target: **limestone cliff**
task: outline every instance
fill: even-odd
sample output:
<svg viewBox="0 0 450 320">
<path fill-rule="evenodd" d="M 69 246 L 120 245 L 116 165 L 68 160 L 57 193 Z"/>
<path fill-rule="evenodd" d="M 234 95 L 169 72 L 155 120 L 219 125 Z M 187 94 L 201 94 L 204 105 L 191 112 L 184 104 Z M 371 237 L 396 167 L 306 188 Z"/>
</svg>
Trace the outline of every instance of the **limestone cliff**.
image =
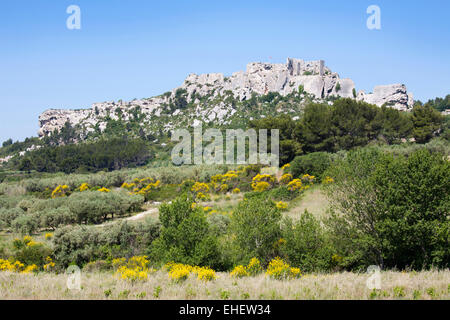
<svg viewBox="0 0 450 320">
<path fill-rule="evenodd" d="M 362 91 L 356 93 L 354 82 L 350 79 L 343 79 L 326 67 L 323 60 L 313 61 L 306 61 L 299 59 L 288 58 L 286 64 L 249 63 L 245 72 L 239 71 L 227 77 L 220 73 L 204 74 L 200 75 L 190 74 L 180 86 L 160 96 L 127 102 L 112 102 L 94 103 L 90 109 L 78 110 L 64 110 L 50 109 L 39 115 L 39 135 L 44 136 L 60 130 L 68 122 L 79 130 L 82 138 L 87 137 L 90 133 L 101 132 L 105 129 L 109 121 L 119 119 L 123 121 L 137 120 L 138 115 L 141 126 L 148 132 L 167 131 L 179 126 L 195 125 L 201 121 L 221 125 L 228 125 L 236 118 L 249 116 L 249 114 L 241 114 L 242 102 L 249 100 L 255 95 L 261 96 L 273 92 L 285 97 L 301 90 L 300 98 L 307 102 L 316 102 L 331 101 L 338 97 L 353 98 L 380 106 L 385 104 L 400 110 L 410 110 L 413 105 L 412 94 L 408 93 L 405 86 L 401 84 L 388 85 L 375 87 L 373 93 L 367 94 Z M 286 103 L 273 112 L 283 112 L 295 116 L 300 110 L 295 106 Z"/>
</svg>

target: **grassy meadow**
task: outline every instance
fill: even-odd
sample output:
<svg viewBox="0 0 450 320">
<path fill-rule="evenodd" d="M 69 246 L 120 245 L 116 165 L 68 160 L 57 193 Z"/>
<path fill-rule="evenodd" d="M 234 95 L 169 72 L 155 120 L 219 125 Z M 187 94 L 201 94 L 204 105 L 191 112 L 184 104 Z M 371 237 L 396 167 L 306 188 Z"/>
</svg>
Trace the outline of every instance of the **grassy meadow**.
<svg viewBox="0 0 450 320">
<path fill-rule="evenodd" d="M 166 300 L 177 299 L 196 299 L 233 300 L 237 299 L 268 300 L 272 299 L 281 300 L 285 299 L 294 300 L 314 300 L 319 299 L 332 300 L 337 299 L 341 300 L 392 299 L 422 299 L 426 300 L 437 299 L 450 299 L 450 271 L 400 272 L 389 271 L 381 273 L 381 290 L 371 290 L 367 288 L 366 283 L 369 275 L 365 274 L 347 272 L 328 274 L 307 274 L 298 279 L 285 281 L 272 279 L 263 275 L 238 279 L 231 277 L 229 273 L 218 273 L 215 281 L 203 282 L 191 277 L 181 283 L 174 283 L 168 276 L 167 272 L 159 271 L 154 273 L 145 281 L 138 281 L 134 283 L 120 279 L 112 273 L 101 273 L 97 272 L 81 274 L 81 290 L 69 290 L 66 285 L 67 275 L 61 274 L 57 275 L 44 273 L 32 275 L 9 273 L 0 273 L 0 298 L 5 299 L 85 299 L 91 300 L 106 299 L 162 299 Z"/>
</svg>

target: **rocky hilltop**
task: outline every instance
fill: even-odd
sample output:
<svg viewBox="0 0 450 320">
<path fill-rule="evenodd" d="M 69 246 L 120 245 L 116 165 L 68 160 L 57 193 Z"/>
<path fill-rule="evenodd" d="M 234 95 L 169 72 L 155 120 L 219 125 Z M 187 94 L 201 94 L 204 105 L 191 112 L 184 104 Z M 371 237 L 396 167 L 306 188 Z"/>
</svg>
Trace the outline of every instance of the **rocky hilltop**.
<svg viewBox="0 0 450 320">
<path fill-rule="evenodd" d="M 413 97 L 402 84 L 385 85 L 375 87 L 372 93 L 367 94 L 363 91 L 356 92 L 355 85 L 351 79 L 340 78 L 338 74 L 326 67 L 324 60 L 306 61 L 300 59 L 288 58 L 286 64 L 256 63 L 249 63 L 245 71 L 236 72 L 227 77 L 220 73 L 214 73 L 198 75 L 190 74 L 180 86 L 162 95 L 142 100 L 94 103 L 90 109 L 72 110 L 50 109 L 39 115 L 39 136 L 45 136 L 61 129 L 67 122 L 79 132 L 82 140 L 93 134 L 100 134 L 114 121 L 130 122 L 137 121 L 145 133 L 166 132 L 176 127 L 196 125 L 201 122 L 223 125 L 230 125 L 240 118 L 264 117 L 266 114 L 258 107 L 259 113 L 251 111 L 248 102 L 256 96 L 275 94 L 279 102 L 274 110 L 266 110 L 268 114 L 281 112 L 295 116 L 301 112 L 301 106 L 308 102 L 330 102 L 339 97 L 352 98 L 380 106 L 385 105 L 401 110 L 410 110 L 413 105 Z M 295 97 L 295 103 L 290 103 L 289 97 Z"/>
</svg>

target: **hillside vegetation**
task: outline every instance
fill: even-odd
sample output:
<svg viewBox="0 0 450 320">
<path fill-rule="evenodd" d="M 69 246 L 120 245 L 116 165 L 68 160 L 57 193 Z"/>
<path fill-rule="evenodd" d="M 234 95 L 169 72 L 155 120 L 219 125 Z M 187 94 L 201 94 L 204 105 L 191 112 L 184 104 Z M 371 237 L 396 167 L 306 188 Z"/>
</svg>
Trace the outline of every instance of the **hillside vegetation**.
<svg viewBox="0 0 450 320">
<path fill-rule="evenodd" d="M 350 298 L 398 298 L 427 299 L 448 298 L 450 249 L 450 145 L 445 135 L 444 119 L 429 107 L 417 106 L 411 115 L 344 99 L 335 101 L 333 106 L 309 104 L 298 121 L 286 116 L 269 117 L 250 122 L 252 128 L 280 129 L 282 168 L 266 168 L 260 165 L 159 166 L 168 156 L 168 149 L 161 149 L 148 140 L 118 136 L 80 144 L 48 145 L 11 161 L 2 173 L 0 187 L 0 279 L 7 279 L 15 289 L 0 294 L 6 297 L 57 297 L 48 293 L 50 278 L 60 284 L 65 269 L 71 265 L 78 265 L 86 281 L 80 294 L 61 293 L 60 298 L 211 298 L 215 299 Z M 364 290 L 364 273 L 370 265 L 380 266 L 385 282 L 380 290 Z M 128 219 L 150 208 L 158 208 L 158 213 L 134 220 Z M 45 282 L 30 293 L 25 289 L 35 286 L 38 279 Z M 407 142 L 413 136 L 417 142 Z"/>
</svg>

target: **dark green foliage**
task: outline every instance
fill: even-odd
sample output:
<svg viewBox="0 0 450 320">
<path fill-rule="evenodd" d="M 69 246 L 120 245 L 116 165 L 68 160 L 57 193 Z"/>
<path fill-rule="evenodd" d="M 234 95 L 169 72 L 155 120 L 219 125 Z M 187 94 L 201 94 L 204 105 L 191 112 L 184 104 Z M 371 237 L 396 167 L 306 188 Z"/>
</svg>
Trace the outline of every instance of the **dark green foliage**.
<svg viewBox="0 0 450 320">
<path fill-rule="evenodd" d="M 243 260 L 247 259 L 247 261 L 252 257 L 256 257 L 260 259 L 263 264 L 267 264 L 274 257 L 279 254 L 276 245 L 281 236 L 280 222 L 281 220 L 281 214 L 275 205 L 273 201 L 267 199 L 253 198 L 242 200 L 232 214 L 231 229 L 235 237 L 236 244 L 239 248 L 239 250 L 243 256 Z"/>
<path fill-rule="evenodd" d="M 13 143 L 12 139 L 8 139 L 7 141 L 3 142 L 2 148 L 0 148 L 0 157 L 3 157 L 9 155 L 14 154 L 18 152 L 23 151 L 29 148 L 33 145 L 40 145 L 42 142 L 36 137 L 32 138 L 27 138 L 22 142 L 17 141 Z"/>
<path fill-rule="evenodd" d="M 218 241 L 214 235 L 208 223 L 204 212 L 200 209 L 196 208 L 192 208 L 192 201 L 185 196 L 183 196 L 173 201 L 171 204 L 164 204 L 160 206 L 160 220 L 162 225 L 160 237 L 153 242 L 150 251 L 150 255 L 156 261 L 163 263 L 171 261 L 192 265 L 207 266 L 215 268 L 220 268 L 220 255 Z"/>
<path fill-rule="evenodd" d="M 413 135 L 417 143 L 425 143 L 429 141 L 437 132 L 440 128 L 444 120 L 443 116 L 429 105 L 422 106 L 416 105 L 413 109 L 413 114 L 412 119 L 414 128 L 413 131 Z"/>
<path fill-rule="evenodd" d="M 428 105 L 440 112 L 450 109 L 450 94 L 445 97 L 446 98 L 442 98 L 436 97 L 438 98 L 428 100 L 425 105 Z M 421 101 L 416 101 L 416 104 L 414 105 L 418 105 L 422 106 L 423 105 Z"/>
<path fill-rule="evenodd" d="M 187 97 L 187 91 L 184 89 L 183 89 L 180 88 L 176 90 L 174 98 L 173 97 L 172 101 L 169 106 L 171 112 L 173 112 L 178 109 L 182 110 L 187 108 L 188 104 L 186 97 Z"/>
<path fill-rule="evenodd" d="M 450 141 L 450 115 L 446 115 L 445 118 L 443 127 L 443 131 L 441 137 L 444 139 L 448 141 Z"/>
<path fill-rule="evenodd" d="M 303 116 L 299 121 L 295 130 L 295 135 L 302 146 L 304 152 L 326 151 L 331 152 L 335 152 L 341 150 L 348 150 L 355 147 L 367 145 L 370 142 L 379 139 L 388 143 L 399 143 L 401 139 L 410 137 L 411 133 L 412 125 L 410 118 L 405 114 L 397 110 L 390 108 L 381 108 L 362 102 L 358 102 L 352 99 L 337 99 L 332 106 L 321 104 L 311 104 L 306 106 L 304 112 Z"/>
<path fill-rule="evenodd" d="M 297 157 L 292 161 L 290 171 L 294 178 L 298 178 L 305 174 L 308 174 L 314 176 L 319 179 L 319 182 L 323 177 L 323 173 L 327 170 L 331 163 L 330 155 L 325 152 L 315 152 L 309 154 Z"/>
<path fill-rule="evenodd" d="M 450 164 L 441 154 L 432 154 L 424 149 L 416 151 L 407 157 L 385 154 L 375 149 L 369 149 L 349 153 L 346 159 L 339 162 L 327 173 L 336 179 L 329 187 L 329 194 L 332 199 L 336 212 L 328 222 L 333 232 L 333 240 L 348 267 L 366 266 L 374 264 L 390 268 L 403 268 L 410 267 L 416 269 L 428 268 L 432 266 L 446 268 L 450 259 L 449 245 L 450 179 Z"/>
<path fill-rule="evenodd" d="M 378 107 L 362 102 L 357 102 L 352 99 L 338 99 L 333 105 L 331 119 L 331 127 L 334 137 L 334 151 L 343 150 L 348 150 L 354 147 L 366 145 L 369 141 L 376 139 L 379 125 L 376 121 L 376 117 L 380 110 Z"/>
<path fill-rule="evenodd" d="M 267 129 L 268 135 L 270 135 L 270 129 L 278 129 L 279 133 L 280 145 L 279 143 L 280 151 L 280 166 L 290 162 L 297 155 L 302 154 L 302 147 L 300 143 L 295 140 L 295 130 L 296 122 L 291 119 L 288 115 L 283 115 L 275 117 L 269 117 L 257 120 L 250 121 L 249 125 L 256 130 Z M 270 138 L 269 136 L 267 150 L 270 151 Z"/>
<path fill-rule="evenodd" d="M 332 246 L 325 231 L 318 220 L 311 214 L 305 211 L 297 222 L 293 223 L 291 219 L 285 219 L 282 227 L 283 237 L 286 241 L 282 247 L 282 251 L 292 265 L 297 266 L 304 272 L 330 271 L 333 252 Z"/>
<path fill-rule="evenodd" d="M 294 140 L 281 140 L 279 146 L 280 150 L 279 165 L 282 166 L 290 162 L 298 155 L 302 154 L 302 148 L 300 143 Z"/>
<path fill-rule="evenodd" d="M 72 144 L 54 147 L 45 147 L 31 152 L 24 157 L 22 159 L 18 165 L 18 170 L 35 170 L 41 172 L 57 172 L 61 171 L 66 173 L 79 172 L 94 172 L 105 169 L 108 170 L 115 170 L 126 167 L 145 165 L 151 156 L 146 143 L 142 140 L 129 140 L 125 138 L 113 138 L 108 140 L 101 140 L 92 143 Z"/>
<path fill-rule="evenodd" d="M 331 109 L 329 106 L 321 104 L 310 104 L 305 107 L 303 115 L 296 127 L 296 138 L 302 143 L 304 152 L 329 151 L 333 149 L 334 140 L 331 129 Z"/>
<path fill-rule="evenodd" d="M 13 144 L 13 142 L 11 138 L 7 140 L 2 143 L 2 147 L 4 148 L 9 146 Z"/>
<path fill-rule="evenodd" d="M 380 126 L 379 137 L 381 139 L 385 139 L 388 144 L 400 143 L 402 139 L 405 139 L 411 136 L 412 132 L 413 126 L 410 115 L 408 113 L 400 112 L 397 110 L 384 106 L 382 106 L 378 115 L 377 114 L 378 125 Z"/>
</svg>

